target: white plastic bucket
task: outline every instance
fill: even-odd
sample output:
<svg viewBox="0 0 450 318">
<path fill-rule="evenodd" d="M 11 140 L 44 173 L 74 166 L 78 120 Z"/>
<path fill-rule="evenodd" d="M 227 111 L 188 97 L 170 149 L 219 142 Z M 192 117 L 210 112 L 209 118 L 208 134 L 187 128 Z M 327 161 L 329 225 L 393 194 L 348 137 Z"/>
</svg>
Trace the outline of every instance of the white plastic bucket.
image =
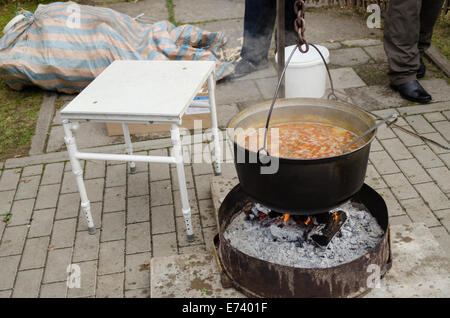
<svg viewBox="0 0 450 318">
<path fill-rule="evenodd" d="M 285 98 L 294 98 L 303 97 L 318 98 L 322 97 L 325 93 L 327 74 L 325 66 L 318 52 L 314 47 L 310 46 L 308 53 L 302 53 L 296 50 L 286 70 L 285 79 Z M 319 45 L 316 45 L 324 57 L 327 63 L 329 62 L 329 52 L 327 48 Z M 296 45 L 285 47 L 285 62 L 287 60 Z M 277 54 L 275 58 L 277 62 Z"/>
</svg>

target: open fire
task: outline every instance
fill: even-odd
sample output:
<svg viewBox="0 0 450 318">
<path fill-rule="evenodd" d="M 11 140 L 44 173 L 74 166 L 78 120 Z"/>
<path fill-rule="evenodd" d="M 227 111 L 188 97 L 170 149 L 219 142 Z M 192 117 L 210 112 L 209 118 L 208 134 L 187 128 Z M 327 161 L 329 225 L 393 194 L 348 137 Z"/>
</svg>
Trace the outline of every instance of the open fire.
<svg viewBox="0 0 450 318">
<path fill-rule="evenodd" d="M 313 216 L 294 215 L 286 214 L 280 214 L 269 209 L 258 203 L 248 203 L 243 209 L 243 213 L 245 213 L 247 220 L 253 220 L 258 221 L 260 225 L 266 227 L 274 225 L 281 229 L 282 228 L 293 227 L 293 228 L 302 227 L 303 240 L 308 240 L 310 239 L 320 246 L 326 246 L 336 234 L 339 234 L 339 230 L 347 219 L 346 213 L 342 210 L 330 211 L 329 212 Z"/>
</svg>

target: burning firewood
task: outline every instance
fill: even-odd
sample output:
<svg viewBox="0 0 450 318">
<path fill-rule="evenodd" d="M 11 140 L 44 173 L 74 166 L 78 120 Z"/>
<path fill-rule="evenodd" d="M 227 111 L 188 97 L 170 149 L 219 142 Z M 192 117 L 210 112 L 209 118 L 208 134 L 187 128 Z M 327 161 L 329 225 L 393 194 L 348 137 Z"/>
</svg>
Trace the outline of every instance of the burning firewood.
<svg viewBox="0 0 450 318">
<path fill-rule="evenodd" d="M 328 244 L 339 231 L 344 223 L 347 219 L 347 214 L 343 211 L 335 211 L 337 212 L 332 212 L 319 215 L 316 219 L 319 223 L 325 225 L 321 229 L 319 233 L 313 234 L 309 237 L 316 243 L 321 246 L 327 246 Z"/>
</svg>

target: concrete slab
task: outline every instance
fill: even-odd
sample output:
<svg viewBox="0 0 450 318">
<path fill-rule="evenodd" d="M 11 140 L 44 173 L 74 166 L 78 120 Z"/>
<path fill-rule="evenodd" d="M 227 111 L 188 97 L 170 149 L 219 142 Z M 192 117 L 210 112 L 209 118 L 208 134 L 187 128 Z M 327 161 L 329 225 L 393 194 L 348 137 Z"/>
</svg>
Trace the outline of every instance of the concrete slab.
<svg viewBox="0 0 450 318">
<path fill-rule="evenodd" d="M 243 37 L 243 18 L 236 18 L 238 19 L 222 20 L 209 22 L 199 23 L 194 25 L 205 30 L 217 32 L 217 31 L 224 32 L 225 36 L 228 38 L 228 42 L 226 43 L 225 48 L 230 48 L 241 47 L 241 41 L 238 39 Z"/>
<path fill-rule="evenodd" d="M 174 7 L 176 21 L 183 23 L 191 23 L 203 21 L 209 21 L 221 19 L 240 18 L 244 16 L 245 0 L 223 0 L 219 1 L 207 0 L 174 0 L 175 9 Z"/>
<path fill-rule="evenodd" d="M 331 76 L 333 80 L 334 88 L 337 89 L 343 89 L 355 87 L 362 87 L 367 85 L 364 82 L 356 73 L 351 67 L 342 68 L 334 69 L 330 70 Z M 327 89 L 330 85 L 328 78 L 327 77 Z"/>
<path fill-rule="evenodd" d="M 151 298 L 179 298 L 202 297 L 215 298 L 220 297 L 233 298 L 244 297 L 242 294 L 231 288 L 225 289 L 221 286 L 219 273 L 216 261 L 214 255 L 210 253 L 193 253 L 191 254 L 177 255 L 166 257 L 156 257 L 151 260 L 151 279 Z"/>
<path fill-rule="evenodd" d="M 133 18 L 142 13 L 144 13 L 144 16 L 142 20 L 149 23 L 153 23 L 159 21 L 168 19 L 168 13 L 165 0 L 141 0 L 137 2 L 130 2 L 110 3 L 104 4 L 104 6 L 113 9 L 117 11 L 128 15 Z"/>
<path fill-rule="evenodd" d="M 367 110 L 385 109 L 385 108 L 405 106 L 409 103 L 407 100 L 402 99 L 398 93 L 393 91 L 389 87 L 380 85 L 376 85 L 372 86 L 357 88 L 349 88 L 344 90 L 350 95 L 352 99 L 355 104 L 360 106 Z"/>
<path fill-rule="evenodd" d="M 378 46 L 373 46 L 365 47 L 364 49 L 376 62 L 380 62 L 387 63 L 387 58 L 384 49 L 383 45 L 376 45 Z"/>
<path fill-rule="evenodd" d="M 84 122 L 80 123 L 80 127 L 75 133 L 76 138 L 77 142 L 77 146 L 81 148 L 87 148 L 115 144 L 123 143 L 123 137 L 115 136 L 107 136 L 106 126 L 104 123 L 96 122 Z M 65 150 L 64 135 L 63 126 L 53 126 L 51 130 L 47 146 L 47 152 L 63 151 Z M 93 135 L 96 138 L 92 138 Z"/>
<path fill-rule="evenodd" d="M 420 82 L 427 92 L 432 95 L 432 97 L 433 101 L 437 102 L 444 101 L 449 101 L 450 99 L 450 87 L 444 79 L 438 78 L 433 78 L 435 79 L 421 80 Z"/>
<path fill-rule="evenodd" d="M 380 282 L 380 288 L 373 289 L 366 297 L 389 297 L 398 298 L 402 297 L 406 298 L 417 297 L 450 297 L 450 259 L 443 253 L 443 249 L 435 239 L 428 228 L 423 223 L 414 223 L 392 226 L 391 230 L 393 261 L 393 266 L 386 276 Z"/>
<path fill-rule="evenodd" d="M 330 57 L 330 64 L 340 66 L 352 66 L 356 65 L 365 64 L 370 61 L 370 57 L 365 53 L 363 49 L 357 47 L 355 48 L 349 48 L 334 50 Z"/>
</svg>

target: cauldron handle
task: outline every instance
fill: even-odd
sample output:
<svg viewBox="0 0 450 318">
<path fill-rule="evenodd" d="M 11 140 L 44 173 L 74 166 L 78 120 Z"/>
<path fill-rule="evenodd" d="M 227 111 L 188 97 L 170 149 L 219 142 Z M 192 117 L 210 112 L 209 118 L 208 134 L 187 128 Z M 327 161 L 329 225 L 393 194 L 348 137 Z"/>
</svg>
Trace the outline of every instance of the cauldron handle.
<svg viewBox="0 0 450 318">
<path fill-rule="evenodd" d="M 280 87 L 285 75 L 286 70 L 290 62 L 292 57 L 297 49 L 302 53 L 305 53 L 309 50 L 307 49 L 302 50 L 297 44 L 290 54 L 287 60 L 278 82 L 276 88 L 268 114 L 265 127 L 264 136 L 263 147 L 258 150 L 257 154 L 259 159 L 261 156 L 261 151 L 265 150 L 266 156 L 270 156 L 267 146 L 267 137 L 269 125 L 271 117 L 276 100 L 278 97 Z M 313 44 L 308 45 L 311 46 L 318 52 L 326 68 L 330 83 L 331 88 L 331 92 L 328 96 L 328 99 L 333 99 L 337 100 L 337 96 L 335 95 L 333 81 L 328 66 L 324 57 L 318 48 Z"/>
</svg>

